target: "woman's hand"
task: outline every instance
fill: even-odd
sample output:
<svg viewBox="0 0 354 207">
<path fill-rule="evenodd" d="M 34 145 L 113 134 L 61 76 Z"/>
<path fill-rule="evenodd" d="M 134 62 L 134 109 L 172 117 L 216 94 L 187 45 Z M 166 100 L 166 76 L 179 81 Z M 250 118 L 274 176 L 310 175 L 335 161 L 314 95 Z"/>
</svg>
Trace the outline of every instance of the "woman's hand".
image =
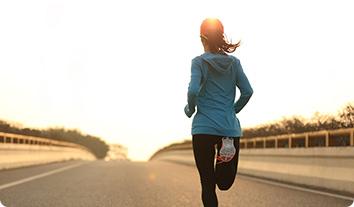
<svg viewBox="0 0 354 207">
<path fill-rule="evenodd" d="M 190 110 L 192 109 L 190 109 L 188 104 L 187 104 L 184 109 L 185 114 L 190 118 L 193 114 L 195 111 L 195 109 Z"/>
</svg>

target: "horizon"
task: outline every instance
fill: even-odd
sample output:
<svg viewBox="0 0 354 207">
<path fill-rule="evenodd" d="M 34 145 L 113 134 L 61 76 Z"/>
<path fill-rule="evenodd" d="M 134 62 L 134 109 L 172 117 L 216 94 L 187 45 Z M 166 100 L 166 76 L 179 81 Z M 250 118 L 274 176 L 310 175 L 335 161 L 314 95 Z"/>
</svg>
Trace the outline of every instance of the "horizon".
<svg viewBox="0 0 354 207">
<path fill-rule="evenodd" d="M 0 119 L 35 128 L 62 127 L 69 129 L 79 129 L 84 133 L 99 137 L 109 143 L 120 144 L 128 148 L 128 157 L 133 160 L 144 161 L 161 147 L 190 137 L 191 120 L 183 114 L 190 74 L 191 59 L 204 52 L 199 36 L 200 23 L 207 17 L 218 17 L 223 23 L 227 37 L 235 42 L 241 39 L 241 46 L 232 54 L 239 58 L 254 90 L 253 98 L 238 115 L 243 129 L 295 115 L 310 117 L 317 112 L 321 114 L 335 114 L 347 104 L 354 102 L 354 63 L 351 56 L 354 45 L 354 30 L 350 25 L 354 15 L 350 8 L 351 3 L 344 1 L 295 1 L 285 2 L 277 0 L 264 1 L 226 1 L 221 4 L 213 4 L 208 1 L 189 1 L 169 2 L 135 0 L 127 2 L 90 2 L 78 0 L 68 1 L 32 1 L 15 0 L 10 2 L 0 2 L 0 71 Z"/>
</svg>

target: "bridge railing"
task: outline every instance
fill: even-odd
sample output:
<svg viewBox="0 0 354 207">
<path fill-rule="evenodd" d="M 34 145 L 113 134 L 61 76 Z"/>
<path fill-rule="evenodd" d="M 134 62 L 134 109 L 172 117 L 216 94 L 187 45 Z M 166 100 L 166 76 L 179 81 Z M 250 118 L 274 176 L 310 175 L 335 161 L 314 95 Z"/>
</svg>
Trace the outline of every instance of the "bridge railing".
<svg viewBox="0 0 354 207">
<path fill-rule="evenodd" d="M 354 128 L 345 128 L 347 129 L 327 130 L 323 130 L 315 132 L 310 132 L 294 134 L 290 134 L 274 136 L 261 137 L 249 138 L 241 138 L 240 143 L 240 149 L 250 149 L 283 148 L 302 148 L 325 147 L 343 147 L 354 146 Z M 182 143 L 173 145 L 159 151 L 184 150 L 188 150 L 192 149 L 192 144 L 193 143 L 189 142 Z"/>
<path fill-rule="evenodd" d="M 53 140 L 45 138 L 23 135 L 8 133 L 0 132 L 0 169 L 5 169 L 39 164 L 62 161 L 67 160 L 77 159 L 86 160 L 92 160 L 96 159 L 89 149 L 81 145 L 73 143 L 63 141 Z"/>
<path fill-rule="evenodd" d="M 46 138 L 35 137 L 26 135 L 22 135 L 9 133 L 0 132 L 0 144 L 18 144 L 33 145 L 52 146 L 66 147 L 79 148 L 87 150 L 89 150 L 81 145 L 80 145 L 73 143 L 62 141 L 53 140 Z"/>
<path fill-rule="evenodd" d="M 275 136 L 261 137 L 252 138 L 246 139 L 241 139 L 240 144 L 240 149 L 269 148 L 299 148 L 322 147 L 333 147 L 350 146 L 354 146 L 354 128 L 347 128 L 349 129 L 328 130 L 324 130 L 316 132 L 311 132 L 295 134 L 291 134 Z"/>
</svg>

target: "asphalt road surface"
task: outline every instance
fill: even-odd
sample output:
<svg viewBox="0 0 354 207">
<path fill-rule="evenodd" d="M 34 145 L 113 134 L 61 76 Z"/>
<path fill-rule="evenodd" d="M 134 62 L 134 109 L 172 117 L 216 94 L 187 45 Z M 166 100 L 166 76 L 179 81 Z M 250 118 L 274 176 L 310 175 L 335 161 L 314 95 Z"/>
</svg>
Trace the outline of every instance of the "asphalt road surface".
<svg viewBox="0 0 354 207">
<path fill-rule="evenodd" d="M 96 161 L 90 162 L 76 161 L 58 163 L 0 171 L 0 200 L 4 206 L 9 207 L 201 207 L 199 176 L 194 167 L 159 161 L 147 162 L 107 161 Z M 346 199 L 298 190 L 265 183 L 239 176 L 231 190 L 224 192 L 218 191 L 219 207 L 275 207 L 279 206 L 293 207 L 297 206 L 302 207 L 314 206 L 325 207 L 347 207 L 353 202 Z"/>
</svg>

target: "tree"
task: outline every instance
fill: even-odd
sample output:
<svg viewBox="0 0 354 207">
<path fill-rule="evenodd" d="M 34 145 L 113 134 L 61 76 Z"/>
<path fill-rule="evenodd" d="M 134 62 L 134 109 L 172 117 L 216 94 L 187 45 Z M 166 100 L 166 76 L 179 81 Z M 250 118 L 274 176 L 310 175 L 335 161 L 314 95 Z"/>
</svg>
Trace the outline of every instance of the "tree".
<svg viewBox="0 0 354 207">
<path fill-rule="evenodd" d="M 342 127 L 349 128 L 354 127 L 354 106 L 350 104 L 346 105 L 340 114 L 340 119 Z"/>
<path fill-rule="evenodd" d="M 40 129 L 22 128 L 7 123 L 7 122 L 0 120 L 0 132 L 19 134 L 38 137 L 42 137 L 46 138 L 60 141 L 64 141 L 74 143 L 81 145 L 85 147 L 89 150 L 99 159 L 101 159 L 105 157 L 109 149 L 108 145 L 98 137 L 96 137 L 89 135 L 83 135 L 79 130 L 75 129 L 70 130 L 62 128 L 53 128 L 38 130 Z"/>
</svg>

